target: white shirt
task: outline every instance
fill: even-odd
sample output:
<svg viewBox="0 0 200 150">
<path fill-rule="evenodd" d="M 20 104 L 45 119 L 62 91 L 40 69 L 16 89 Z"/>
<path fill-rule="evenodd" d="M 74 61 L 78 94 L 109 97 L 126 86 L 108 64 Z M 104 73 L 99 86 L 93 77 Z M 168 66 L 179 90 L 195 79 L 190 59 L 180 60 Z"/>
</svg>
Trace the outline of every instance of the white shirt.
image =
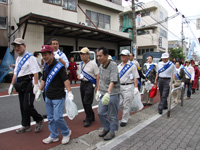
<svg viewBox="0 0 200 150">
<path fill-rule="evenodd" d="M 133 65 L 132 66 L 132 67 L 128 69 L 124 75 L 120 78 L 120 82 L 121 84 L 128 83 L 133 83 L 135 78 L 139 78 L 139 75 L 135 64 Z M 121 69 L 122 70 L 124 66 L 123 67 L 123 63 L 120 63 L 118 66 L 118 71 L 120 74 Z M 130 79 L 130 74 L 134 75 L 133 76 L 133 79 Z M 131 65 L 129 60 L 127 63 L 127 65 Z"/>
<path fill-rule="evenodd" d="M 63 59 L 64 62 L 65 60 L 66 65 L 65 66 L 66 70 L 69 66 L 69 62 L 65 54 L 58 49 L 58 50 L 54 52 L 54 56 L 56 53 L 61 57 L 59 58 Z M 57 61 L 59 61 L 58 59 Z M 61 53 L 62 53 L 62 54 L 61 55 Z"/>
<path fill-rule="evenodd" d="M 136 66 L 137 68 L 141 66 L 139 65 L 138 61 L 133 59 L 131 62 L 133 62 Z"/>
<path fill-rule="evenodd" d="M 177 74 L 176 73 L 176 68 L 174 64 L 172 63 L 170 67 L 169 67 L 164 71 L 160 73 L 159 72 L 159 77 L 166 78 L 171 78 L 171 73 L 173 69 L 173 75 Z M 157 72 L 166 65 L 169 61 L 168 59 L 168 62 L 164 63 L 163 61 L 158 63 L 157 70 Z"/>
<path fill-rule="evenodd" d="M 29 58 L 24 64 L 21 68 L 20 73 L 19 71 L 18 77 L 21 77 L 26 75 L 33 74 L 40 72 L 41 72 L 41 70 L 39 66 L 35 57 L 34 56 L 30 56 Z M 17 75 L 17 71 L 18 65 L 21 60 L 27 52 L 25 51 L 23 55 L 22 56 L 18 56 L 16 60 L 14 72 L 15 75 Z"/>
<path fill-rule="evenodd" d="M 195 80 L 194 79 L 195 72 L 194 69 L 191 65 L 187 66 L 189 67 L 185 66 L 185 69 L 189 72 L 191 76 L 191 80 Z M 185 76 L 188 80 L 190 78 L 185 74 Z"/>
</svg>

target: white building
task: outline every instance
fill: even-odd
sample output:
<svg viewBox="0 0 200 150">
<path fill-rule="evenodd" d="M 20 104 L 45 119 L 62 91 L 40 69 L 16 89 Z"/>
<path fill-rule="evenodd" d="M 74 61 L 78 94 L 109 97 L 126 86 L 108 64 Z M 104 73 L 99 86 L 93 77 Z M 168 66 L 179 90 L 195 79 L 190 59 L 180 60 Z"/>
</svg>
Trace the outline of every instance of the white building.
<svg viewBox="0 0 200 150">
<path fill-rule="evenodd" d="M 6 42 L 0 43 L 0 47 L 6 47 L 17 37 L 21 37 L 25 39 L 27 46 L 28 51 L 32 52 L 40 50 L 42 45 L 48 44 L 52 38 L 58 38 L 60 43 L 60 49 L 67 55 L 72 51 L 79 50 L 86 45 L 90 50 L 96 50 L 97 47 L 103 46 L 109 49 L 109 53 L 113 56 L 117 56 L 119 52 L 120 46 L 126 46 L 130 45 L 131 41 L 129 37 L 128 33 L 124 33 L 119 31 L 120 22 L 119 21 L 119 13 L 123 11 L 122 0 L 53 0 L 0 0 L 0 11 L 4 6 L 7 13 L 3 15 L 6 19 L 6 26 L 3 31 L 7 35 L 11 35 L 10 38 L 6 36 L 4 38 Z M 94 27 L 91 22 L 95 24 L 97 28 Z M 0 32 L 1 34 L 1 27 Z"/>
<path fill-rule="evenodd" d="M 168 49 L 168 33 L 167 35 L 168 23 L 166 22 L 162 23 L 162 27 L 161 25 L 157 23 L 163 20 L 168 17 L 168 13 L 165 8 L 161 6 L 158 2 L 154 1 L 152 1 L 141 5 L 141 7 L 136 7 L 136 15 L 141 15 L 140 22 L 136 19 L 137 39 L 137 59 L 140 60 L 142 59 L 142 55 L 146 52 L 166 52 Z M 130 7 L 126 7 L 128 8 L 125 8 L 123 13 L 120 13 L 120 22 L 121 26 L 120 27 L 121 31 L 127 27 L 127 26 L 131 26 L 132 22 L 131 20 L 132 16 L 131 15 L 131 11 L 132 11 Z M 130 37 L 132 37 L 130 28 L 129 31 Z M 129 47 L 125 47 L 129 49 L 131 48 Z"/>
</svg>

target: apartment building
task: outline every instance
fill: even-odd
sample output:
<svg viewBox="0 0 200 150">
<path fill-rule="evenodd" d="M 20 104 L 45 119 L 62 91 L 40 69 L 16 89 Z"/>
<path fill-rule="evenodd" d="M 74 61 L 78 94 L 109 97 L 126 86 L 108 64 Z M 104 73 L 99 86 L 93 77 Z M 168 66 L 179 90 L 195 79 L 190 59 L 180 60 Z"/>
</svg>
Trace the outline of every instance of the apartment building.
<svg viewBox="0 0 200 150">
<path fill-rule="evenodd" d="M 152 1 L 144 4 L 140 3 L 136 8 L 136 19 L 137 39 L 137 51 L 136 55 L 138 60 L 141 60 L 144 53 L 147 52 L 167 52 L 168 48 L 168 32 L 167 34 L 168 23 L 166 22 L 162 23 L 162 26 L 156 22 L 163 21 L 167 16 L 168 18 L 168 13 L 165 8 L 155 1 Z M 131 29 L 125 30 L 127 28 L 132 27 L 132 20 L 131 22 L 132 17 L 131 13 L 131 9 L 130 7 L 126 7 L 123 13 L 120 13 L 120 30 L 123 31 L 128 32 L 132 38 Z M 123 47 L 129 49 L 130 49 L 129 45 L 128 47 Z"/>
<path fill-rule="evenodd" d="M 119 52 L 121 46 L 130 46 L 131 40 L 128 33 L 124 33 L 119 30 L 120 23 L 119 20 L 119 13 L 123 11 L 122 0 L 54 0 L 0 0 L 0 12 L 2 11 L 1 7 L 5 7 L 5 13 L 0 15 L 0 17 L 6 18 L 7 20 L 4 19 L 5 25 L 1 22 L 0 23 L 5 26 L 0 32 L 4 32 L 4 42 L 0 41 L 0 48 L 9 46 L 10 41 L 12 42 L 16 37 L 20 37 L 24 38 L 27 44 L 27 50 L 31 52 L 40 50 L 42 45 L 48 44 L 52 38 L 58 38 L 60 43 L 60 49 L 67 55 L 72 51 L 80 50 L 82 47 L 86 46 L 93 50 L 101 46 L 104 46 L 109 49 L 109 53 L 113 56 L 117 56 Z"/>
</svg>

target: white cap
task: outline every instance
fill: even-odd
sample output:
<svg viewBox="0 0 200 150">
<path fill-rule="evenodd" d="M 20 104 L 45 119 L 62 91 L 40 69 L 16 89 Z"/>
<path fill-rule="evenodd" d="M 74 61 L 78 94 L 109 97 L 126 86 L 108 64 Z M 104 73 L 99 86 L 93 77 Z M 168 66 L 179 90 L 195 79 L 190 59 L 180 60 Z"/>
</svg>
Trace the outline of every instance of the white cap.
<svg viewBox="0 0 200 150">
<path fill-rule="evenodd" d="M 130 55 L 130 51 L 126 49 L 122 50 L 123 51 L 119 54 L 122 55 Z"/>
<path fill-rule="evenodd" d="M 195 65 L 198 65 L 198 62 L 196 60 Z"/>
<path fill-rule="evenodd" d="M 163 53 L 161 57 L 162 58 L 169 58 L 169 54 L 167 53 Z"/>
<path fill-rule="evenodd" d="M 108 55 L 108 60 L 113 60 L 111 55 Z"/>
</svg>

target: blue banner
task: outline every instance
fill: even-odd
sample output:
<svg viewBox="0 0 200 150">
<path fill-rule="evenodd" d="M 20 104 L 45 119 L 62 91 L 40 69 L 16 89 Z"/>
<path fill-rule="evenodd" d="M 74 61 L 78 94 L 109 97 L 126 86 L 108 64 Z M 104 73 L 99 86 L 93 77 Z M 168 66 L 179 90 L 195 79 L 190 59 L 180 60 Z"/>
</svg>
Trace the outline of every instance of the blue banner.
<svg viewBox="0 0 200 150">
<path fill-rule="evenodd" d="M 169 68 L 173 63 L 170 61 L 158 71 L 158 74 L 163 72 Z"/>
<path fill-rule="evenodd" d="M 81 67 L 81 72 L 85 78 L 91 82 L 96 85 L 96 79 L 94 78 L 83 70 L 82 67 L 83 62 L 80 63 Z"/>
<path fill-rule="evenodd" d="M 119 74 L 120 80 L 121 78 L 133 65 L 133 64 L 134 63 L 130 62 L 131 65 L 127 65 L 127 64 L 123 67 Z"/>
<path fill-rule="evenodd" d="M 28 53 L 30 52 L 26 53 L 19 63 L 18 64 L 17 73 L 16 77 L 17 77 L 22 67 L 28 59 L 32 56 L 33 56 L 32 53 Z M 17 78 L 16 79 L 16 83 L 17 82 Z"/>
<path fill-rule="evenodd" d="M 178 80 L 181 80 L 181 78 L 180 78 L 178 73 L 176 73 L 175 76 Z"/>
<path fill-rule="evenodd" d="M 60 70 L 64 65 L 62 63 L 58 62 L 51 70 L 47 77 L 45 85 L 45 93 L 46 95 L 46 90 L 47 90 L 50 84 L 54 78 Z"/>
<path fill-rule="evenodd" d="M 191 75 L 190 74 L 186 69 L 184 66 L 182 67 L 185 73 L 189 78 L 190 79 L 191 79 Z"/>
<path fill-rule="evenodd" d="M 151 65 L 150 66 L 146 72 L 145 75 L 146 78 L 154 67 L 154 64 L 153 64 Z"/>
</svg>

